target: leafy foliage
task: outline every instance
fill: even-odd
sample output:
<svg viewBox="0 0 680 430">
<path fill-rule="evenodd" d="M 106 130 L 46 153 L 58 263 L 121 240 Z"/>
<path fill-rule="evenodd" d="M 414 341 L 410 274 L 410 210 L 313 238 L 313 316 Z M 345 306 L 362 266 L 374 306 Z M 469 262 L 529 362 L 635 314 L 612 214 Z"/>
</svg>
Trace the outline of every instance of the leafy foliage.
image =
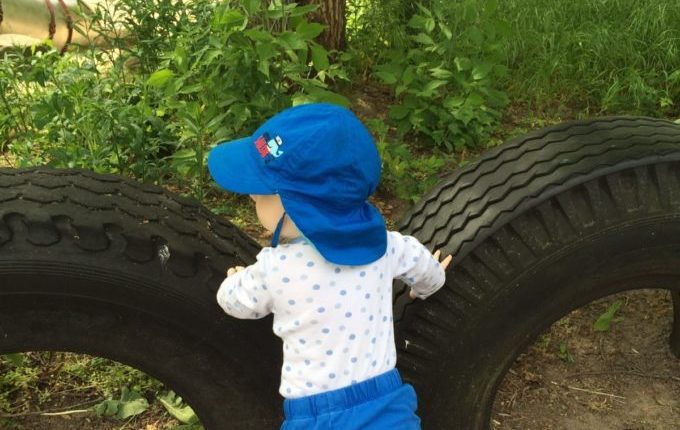
<svg viewBox="0 0 680 430">
<path fill-rule="evenodd" d="M 182 423 L 191 426 L 199 425 L 199 420 L 192 408 L 184 403 L 182 398 L 176 395 L 173 391 L 170 391 L 161 396 L 158 396 L 158 399 L 167 411 L 175 418 Z"/>
<path fill-rule="evenodd" d="M 5 53 L 0 62 L 0 134 L 7 137 L 0 145 L 13 153 L 20 166 L 47 164 L 59 167 L 81 167 L 97 171 L 125 174 L 156 182 L 172 178 L 191 189 L 197 197 L 201 198 L 208 182 L 205 165 L 206 154 L 212 143 L 248 134 L 265 118 L 290 105 L 311 101 L 327 101 L 347 105 L 347 100 L 329 89 L 329 82 L 347 79 L 342 68 L 330 60 L 329 53 L 313 40 L 324 28 L 305 19 L 314 6 L 297 7 L 294 3 L 253 1 L 215 3 L 208 0 L 199 0 L 187 4 L 162 0 L 151 2 L 124 0 L 113 11 L 99 7 L 92 27 L 108 42 L 109 49 L 92 48 L 82 53 L 69 53 L 62 57 L 55 50 L 34 50 L 33 55 L 26 55 L 21 51 Z M 157 45 L 149 42 L 149 38 L 164 39 Z"/>
<path fill-rule="evenodd" d="M 394 51 L 391 62 L 376 67 L 376 75 L 386 84 L 392 86 L 400 102 L 390 108 L 390 118 L 397 123 L 400 136 L 412 131 L 426 136 L 438 146 L 450 150 L 480 145 L 499 122 L 502 109 L 508 100 L 504 93 L 493 87 L 496 80 L 505 73 L 505 68 L 499 63 L 500 55 L 498 40 L 505 35 L 504 27 L 497 22 L 485 19 L 494 13 L 496 4 L 488 1 L 485 8 L 479 8 L 477 1 L 463 1 L 444 9 L 437 3 L 431 10 L 421 5 L 408 22 L 409 33 L 409 44 L 406 55 Z M 471 25 L 463 29 L 452 29 L 448 23 L 447 14 L 463 13 L 469 15 Z"/>
<path fill-rule="evenodd" d="M 612 322 L 618 322 L 624 319 L 621 317 L 615 318 L 616 314 L 623 304 L 623 300 L 617 300 L 609 306 L 607 310 L 602 314 L 598 318 L 593 325 L 593 329 L 596 331 L 609 331 L 611 326 Z"/>
<path fill-rule="evenodd" d="M 437 182 L 438 178 L 437 174 L 446 163 L 448 157 L 444 154 L 439 153 L 416 156 L 405 142 L 397 140 L 390 140 L 388 136 L 389 128 L 385 123 L 379 120 L 372 120 L 367 123 L 369 127 L 377 137 L 376 143 L 382 160 L 382 174 L 380 187 L 384 191 L 393 192 L 397 197 L 414 203 Z"/>
<path fill-rule="evenodd" d="M 149 405 L 148 401 L 138 393 L 130 390 L 126 387 L 123 388 L 119 399 L 111 399 L 105 400 L 94 407 L 94 410 L 97 416 L 107 416 L 114 417 L 120 420 L 124 420 L 143 413 L 148 409 Z"/>
</svg>

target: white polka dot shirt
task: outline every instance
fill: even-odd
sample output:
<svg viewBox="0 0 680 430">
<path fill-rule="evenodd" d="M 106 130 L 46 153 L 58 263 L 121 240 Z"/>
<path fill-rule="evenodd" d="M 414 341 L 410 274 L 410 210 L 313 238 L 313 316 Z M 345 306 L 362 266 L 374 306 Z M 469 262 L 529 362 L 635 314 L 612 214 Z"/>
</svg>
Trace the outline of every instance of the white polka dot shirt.
<svg viewBox="0 0 680 430">
<path fill-rule="evenodd" d="M 388 232 L 387 251 L 384 256 L 370 264 L 359 266 L 336 265 L 325 260 L 309 242 L 302 240 L 272 248 L 267 246 L 258 254 L 256 263 L 228 277 L 222 284 L 217 295 L 218 304 L 229 314 L 238 318 L 259 318 L 274 313 L 273 332 L 284 341 L 284 357 L 281 376 L 280 393 L 287 398 L 298 398 L 344 387 L 373 377 L 393 369 L 396 364 L 396 351 L 394 338 L 392 310 L 392 279 L 399 279 L 410 285 L 420 298 L 426 298 L 441 288 L 445 280 L 444 271 L 432 255 L 417 239 L 394 232 Z"/>
</svg>

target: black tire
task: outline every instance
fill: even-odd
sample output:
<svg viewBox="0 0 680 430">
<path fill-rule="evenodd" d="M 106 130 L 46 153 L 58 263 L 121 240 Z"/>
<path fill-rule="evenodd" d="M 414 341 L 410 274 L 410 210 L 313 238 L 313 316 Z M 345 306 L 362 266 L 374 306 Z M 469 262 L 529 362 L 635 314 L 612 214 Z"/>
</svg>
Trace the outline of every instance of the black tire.
<svg viewBox="0 0 680 430">
<path fill-rule="evenodd" d="M 0 169 L 0 354 L 41 350 L 68 351 L 110 358 L 143 370 L 173 388 L 191 404 L 208 430 L 276 428 L 280 422 L 280 402 L 277 391 L 282 348 L 271 333 L 271 320 L 241 321 L 226 316 L 216 304 L 215 294 L 228 266 L 251 263 L 260 247 L 231 224 L 218 219 L 193 201 L 172 195 L 158 187 L 139 184 L 119 177 L 98 175 L 80 171 Z"/>
<path fill-rule="evenodd" d="M 661 288 L 680 291 L 680 126 L 668 121 L 645 118 L 607 118 L 587 121 L 575 121 L 537 131 L 500 147 L 446 179 L 407 215 L 400 230 L 414 235 L 429 246 L 456 255 L 444 288 L 428 300 L 410 303 L 403 288 L 396 290 L 396 311 L 400 368 L 406 379 L 416 385 L 424 429 L 487 429 L 496 389 L 514 360 L 544 329 L 567 313 L 594 300 L 617 292 L 641 288 Z"/>
</svg>

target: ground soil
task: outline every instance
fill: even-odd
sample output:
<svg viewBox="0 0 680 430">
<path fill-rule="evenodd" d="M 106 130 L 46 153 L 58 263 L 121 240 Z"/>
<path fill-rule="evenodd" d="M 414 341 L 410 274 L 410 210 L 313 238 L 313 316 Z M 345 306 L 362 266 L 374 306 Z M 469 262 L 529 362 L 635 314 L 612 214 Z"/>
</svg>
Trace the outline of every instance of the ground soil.
<svg viewBox="0 0 680 430">
<path fill-rule="evenodd" d="M 641 290 L 607 298 L 575 311 L 552 326 L 516 362 L 500 387 L 494 410 L 492 428 L 497 430 L 514 429 L 569 430 L 573 429 L 624 430 L 663 430 L 680 429 L 680 360 L 671 354 L 668 344 L 672 320 L 670 294 L 666 291 L 653 291 Z M 613 324 L 608 332 L 595 332 L 593 323 L 615 300 L 623 300 L 623 305 L 615 316 L 624 318 Z"/>
</svg>

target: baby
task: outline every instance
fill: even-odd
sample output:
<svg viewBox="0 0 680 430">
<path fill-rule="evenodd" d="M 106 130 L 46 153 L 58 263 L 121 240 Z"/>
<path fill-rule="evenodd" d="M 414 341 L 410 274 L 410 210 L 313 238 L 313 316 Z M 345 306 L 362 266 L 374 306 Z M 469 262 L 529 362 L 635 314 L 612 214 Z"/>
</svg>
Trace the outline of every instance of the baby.
<svg viewBox="0 0 680 430">
<path fill-rule="evenodd" d="M 362 429 L 420 429 L 416 396 L 411 386 L 402 382 L 397 370 L 392 311 L 392 279 L 401 279 L 411 287 L 411 297 L 425 299 L 442 287 L 451 255 L 439 263 L 439 251 L 433 255 L 415 238 L 387 230 L 382 215 L 366 200 L 376 189 L 380 176 L 380 158 L 369 132 L 348 109 L 328 104 L 308 104 L 284 110 L 264 123 L 252 136 L 218 146 L 209 155 L 208 165 L 214 180 L 226 190 L 252 195 L 260 222 L 273 234 L 271 247 L 265 247 L 251 266 L 230 268 L 217 294 L 217 301 L 224 311 L 237 318 L 259 318 L 274 313 L 274 333 L 283 339 L 284 353 L 280 390 L 284 399 L 285 420 L 281 430 Z M 287 242 L 277 247 L 280 237 Z"/>
</svg>

